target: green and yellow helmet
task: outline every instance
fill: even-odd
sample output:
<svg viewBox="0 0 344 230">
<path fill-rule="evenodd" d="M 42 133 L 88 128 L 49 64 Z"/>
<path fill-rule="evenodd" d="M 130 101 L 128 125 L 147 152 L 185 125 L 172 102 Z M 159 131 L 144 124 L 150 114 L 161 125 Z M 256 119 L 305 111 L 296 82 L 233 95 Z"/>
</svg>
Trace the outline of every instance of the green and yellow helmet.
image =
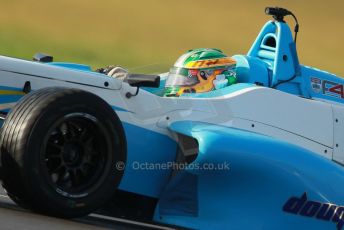
<svg viewBox="0 0 344 230">
<path fill-rule="evenodd" d="M 224 54 L 221 50 L 205 48 L 201 48 L 199 49 L 191 50 L 181 56 L 170 70 L 167 79 L 165 86 L 165 96 L 179 96 L 185 93 L 202 93 L 225 87 L 236 83 L 236 61 L 232 58 Z"/>
</svg>

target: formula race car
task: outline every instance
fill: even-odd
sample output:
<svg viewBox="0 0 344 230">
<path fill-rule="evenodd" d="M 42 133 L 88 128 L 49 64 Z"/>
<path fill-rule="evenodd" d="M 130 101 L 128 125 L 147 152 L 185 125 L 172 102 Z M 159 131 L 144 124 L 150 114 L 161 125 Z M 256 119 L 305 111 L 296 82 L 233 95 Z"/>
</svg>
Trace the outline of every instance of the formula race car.
<svg viewBox="0 0 344 230">
<path fill-rule="evenodd" d="M 344 97 L 343 80 L 333 74 L 299 64 L 296 48 L 296 36 L 299 28 L 296 17 L 288 10 L 281 8 L 266 8 L 266 13 L 274 17 L 264 26 L 247 55 L 227 56 L 217 49 L 194 49 L 181 56 L 168 73 L 155 76 L 128 73 L 121 67 L 102 68 L 95 72 L 87 65 L 54 62 L 51 56 L 39 54 L 31 61 L 0 56 L 0 108 L 2 124 L 0 140 L 1 166 L 1 178 L 8 195 L 20 206 L 48 215 L 70 218 L 86 215 L 103 207 L 111 207 L 112 213 L 121 216 L 184 228 L 205 229 L 342 229 L 344 224 Z M 294 38 L 284 18 L 289 15 L 293 16 L 296 22 Z"/>
</svg>

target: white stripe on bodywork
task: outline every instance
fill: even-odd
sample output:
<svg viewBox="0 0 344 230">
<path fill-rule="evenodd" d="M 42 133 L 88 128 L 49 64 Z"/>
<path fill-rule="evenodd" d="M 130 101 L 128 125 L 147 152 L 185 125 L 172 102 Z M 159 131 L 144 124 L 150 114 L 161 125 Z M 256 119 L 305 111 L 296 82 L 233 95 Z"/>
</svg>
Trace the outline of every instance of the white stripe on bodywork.
<svg viewBox="0 0 344 230">
<path fill-rule="evenodd" d="M 13 107 L 15 107 L 13 106 L 17 103 L 15 102 L 11 103 L 8 103 L 0 104 L 0 110 L 11 109 Z"/>
</svg>

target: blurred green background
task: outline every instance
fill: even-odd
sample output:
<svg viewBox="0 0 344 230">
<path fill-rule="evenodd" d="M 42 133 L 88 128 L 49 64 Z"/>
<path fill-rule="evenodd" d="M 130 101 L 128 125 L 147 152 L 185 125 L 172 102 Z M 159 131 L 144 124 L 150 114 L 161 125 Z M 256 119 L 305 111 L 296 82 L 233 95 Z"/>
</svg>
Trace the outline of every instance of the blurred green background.
<svg viewBox="0 0 344 230">
<path fill-rule="evenodd" d="M 165 71 L 171 66 L 180 55 L 189 49 L 203 47 L 219 48 L 229 55 L 246 54 L 263 25 L 270 18 L 264 14 L 264 6 L 281 6 L 289 9 L 297 15 L 300 23 L 300 31 L 298 39 L 298 50 L 301 63 L 320 68 L 344 76 L 343 54 L 344 48 L 344 0 L 327 1 L 275 0 L 243 0 L 239 1 L 223 0 L 210 1 L 206 0 L 175 0 L 171 1 L 157 0 L 134 1 L 106 0 L 91 1 L 81 0 L 0 0 L 0 54 L 28 59 L 36 52 L 43 52 L 53 55 L 56 61 L 64 61 L 88 64 L 95 68 L 113 64 L 117 64 L 127 67 L 131 72 L 153 73 Z M 287 20 L 293 25 L 293 20 Z"/>
</svg>

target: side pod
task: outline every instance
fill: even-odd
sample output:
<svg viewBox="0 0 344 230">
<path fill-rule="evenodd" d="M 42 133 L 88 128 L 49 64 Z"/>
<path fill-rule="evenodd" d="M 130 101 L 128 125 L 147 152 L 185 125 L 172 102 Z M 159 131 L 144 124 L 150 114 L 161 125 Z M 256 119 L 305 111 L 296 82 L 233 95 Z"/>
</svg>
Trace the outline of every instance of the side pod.
<svg viewBox="0 0 344 230">
<path fill-rule="evenodd" d="M 170 131 L 183 134 L 197 139 L 199 144 L 199 154 L 195 161 L 185 170 L 181 171 L 171 179 L 161 197 L 155 213 L 155 221 L 197 229 L 320 229 L 333 229 L 341 224 L 343 220 L 330 214 L 323 218 L 319 218 L 320 207 L 303 199 L 295 213 L 286 212 L 283 208 L 292 197 L 304 197 L 305 192 L 309 201 L 316 201 L 322 203 L 331 203 L 340 206 L 344 206 L 344 169 L 335 163 L 300 147 L 266 136 L 241 130 L 198 122 L 180 121 L 170 124 Z"/>
</svg>

